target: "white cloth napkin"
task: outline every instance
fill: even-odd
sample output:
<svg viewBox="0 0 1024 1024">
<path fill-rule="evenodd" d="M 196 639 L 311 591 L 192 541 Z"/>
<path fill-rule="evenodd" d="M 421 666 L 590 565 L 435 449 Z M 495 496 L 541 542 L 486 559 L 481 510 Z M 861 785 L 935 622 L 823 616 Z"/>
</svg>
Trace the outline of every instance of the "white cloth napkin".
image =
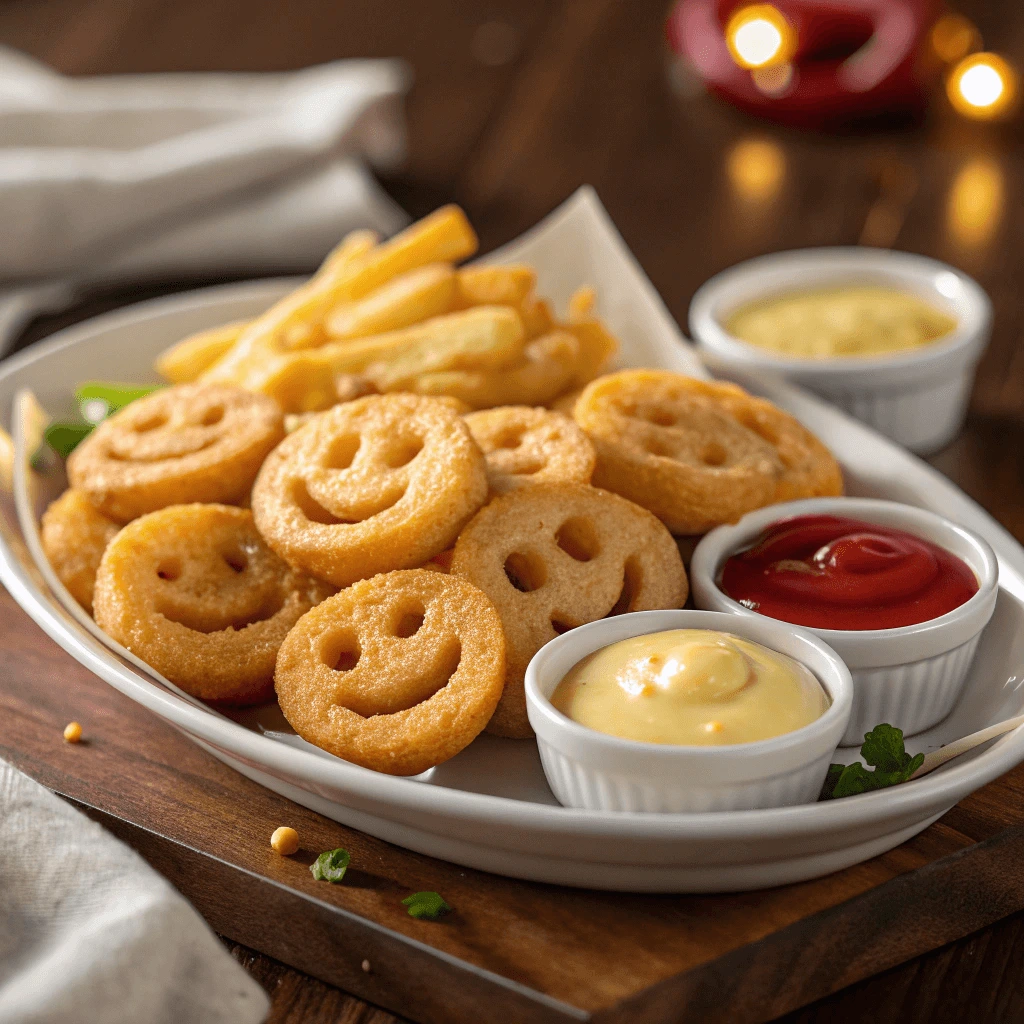
<svg viewBox="0 0 1024 1024">
<path fill-rule="evenodd" d="M 347 230 L 366 226 L 391 234 L 408 218 L 375 183 L 366 166 L 392 167 L 405 155 L 401 103 L 410 75 L 400 61 L 349 60 L 281 74 L 159 74 L 74 79 L 61 76 L 19 53 L 0 47 L 0 320 L 0 355 L 32 315 L 64 306 L 89 287 L 205 274 L 310 268 Z"/>
<path fill-rule="evenodd" d="M 5 763 L 0 761 L 0 1021 L 11 1024 L 256 1024 L 265 1018 L 270 1004 L 259 985 L 235 962 L 191 906 L 137 855 L 72 807 Z"/>
</svg>

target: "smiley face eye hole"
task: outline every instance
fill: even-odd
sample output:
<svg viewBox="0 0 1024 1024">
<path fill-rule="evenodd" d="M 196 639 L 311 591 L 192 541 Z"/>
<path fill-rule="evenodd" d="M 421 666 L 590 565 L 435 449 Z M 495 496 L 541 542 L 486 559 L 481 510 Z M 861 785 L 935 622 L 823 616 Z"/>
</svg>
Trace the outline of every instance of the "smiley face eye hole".
<svg viewBox="0 0 1024 1024">
<path fill-rule="evenodd" d="M 494 439 L 494 447 L 497 449 L 515 449 L 521 446 L 523 438 L 523 430 L 517 427 L 509 427 Z"/>
<path fill-rule="evenodd" d="M 361 656 L 361 649 L 358 638 L 354 633 L 348 630 L 342 630 L 328 639 L 322 647 L 322 661 L 327 667 L 339 672 L 351 671 L 358 663 Z"/>
<path fill-rule="evenodd" d="M 397 469 L 409 464 L 423 450 L 423 440 L 417 437 L 408 437 L 398 439 L 387 447 L 383 455 L 383 462 L 388 468 Z"/>
<path fill-rule="evenodd" d="M 586 518 L 577 516 L 568 519 L 562 523 L 555 535 L 557 546 L 575 560 L 581 562 L 587 562 L 593 559 L 600 551 L 600 542 L 593 524 Z"/>
<path fill-rule="evenodd" d="M 136 433 L 146 433 L 166 425 L 168 421 L 167 415 L 161 413 L 155 413 L 132 424 L 131 429 Z"/>
<path fill-rule="evenodd" d="M 416 635 L 422 627 L 425 619 L 425 610 L 421 604 L 413 604 L 403 609 L 396 619 L 393 630 L 395 636 L 402 639 L 406 639 Z"/>
<path fill-rule="evenodd" d="M 182 565 L 180 559 L 170 558 L 161 561 L 157 568 L 156 573 L 159 579 L 169 582 L 173 582 L 181 576 L 182 570 Z"/>
<path fill-rule="evenodd" d="M 700 458 L 703 463 L 710 467 L 719 467 L 725 464 L 728 458 L 728 452 L 722 444 L 711 440 L 700 453 Z"/>
<path fill-rule="evenodd" d="M 203 426 L 211 426 L 221 422 L 226 412 L 222 406 L 213 406 L 205 411 L 200 421 Z"/>
<path fill-rule="evenodd" d="M 521 592 L 527 593 L 537 590 L 545 584 L 547 577 L 547 569 L 543 559 L 534 553 L 513 552 L 506 559 L 504 563 L 505 574 L 512 586 Z"/>
<path fill-rule="evenodd" d="M 223 555 L 225 563 L 236 573 L 242 573 L 247 569 L 248 563 L 245 554 L 233 552 Z"/>
<path fill-rule="evenodd" d="M 352 464 L 361 444 L 361 437 L 357 434 L 342 434 L 331 441 L 330 445 L 323 462 L 323 466 L 328 469 L 343 470 L 348 469 Z"/>
</svg>

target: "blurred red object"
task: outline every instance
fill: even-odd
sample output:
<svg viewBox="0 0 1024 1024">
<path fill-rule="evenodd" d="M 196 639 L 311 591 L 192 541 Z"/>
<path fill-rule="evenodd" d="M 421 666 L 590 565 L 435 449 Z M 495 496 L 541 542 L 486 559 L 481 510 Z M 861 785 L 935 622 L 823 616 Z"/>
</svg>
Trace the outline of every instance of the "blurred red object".
<svg viewBox="0 0 1024 1024">
<path fill-rule="evenodd" d="M 778 48 L 784 61 L 767 61 L 760 67 L 741 66 L 735 37 L 727 41 L 727 27 L 733 28 L 747 7 L 757 16 L 751 0 L 678 0 L 667 17 L 666 32 L 671 49 L 694 70 L 710 90 L 750 113 L 803 128 L 831 128 L 886 115 L 921 116 L 940 69 L 926 45 L 930 29 L 942 10 L 939 0 L 776 0 L 769 6 L 784 19 L 781 29 L 793 38 L 780 40 Z M 770 43 L 773 29 L 765 25 Z"/>
</svg>

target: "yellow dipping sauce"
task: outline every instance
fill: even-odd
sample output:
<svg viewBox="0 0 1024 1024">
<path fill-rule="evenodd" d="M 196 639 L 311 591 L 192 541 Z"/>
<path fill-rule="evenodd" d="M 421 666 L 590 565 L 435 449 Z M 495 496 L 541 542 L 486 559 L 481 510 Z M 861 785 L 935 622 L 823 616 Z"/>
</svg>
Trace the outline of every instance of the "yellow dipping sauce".
<svg viewBox="0 0 1024 1024">
<path fill-rule="evenodd" d="M 553 705 L 570 719 L 597 731 L 626 739 L 663 744 L 711 746 L 751 742 L 782 735 L 812 723 L 827 710 L 831 700 L 809 669 L 786 656 L 758 644 L 726 633 L 693 629 L 678 629 L 640 636 L 614 643 L 582 659 L 560 682 L 551 699 Z"/>
<path fill-rule="evenodd" d="M 954 318 L 910 293 L 887 287 L 851 285 L 821 290 L 785 293 L 753 302 L 732 313 L 724 323 L 726 330 L 746 343 L 788 356 L 820 359 L 836 357 L 884 355 L 922 347 L 946 335 L 958 325 Z"/>
</svg>

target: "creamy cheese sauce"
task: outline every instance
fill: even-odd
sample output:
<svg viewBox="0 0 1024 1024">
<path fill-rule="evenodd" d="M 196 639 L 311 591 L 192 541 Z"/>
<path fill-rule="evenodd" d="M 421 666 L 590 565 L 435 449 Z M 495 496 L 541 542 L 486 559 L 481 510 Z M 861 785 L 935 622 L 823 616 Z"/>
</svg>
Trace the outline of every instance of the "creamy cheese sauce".
<svg viewBox="0 0 1024 1024">
<path fill-rule="evenodd" d="M 784 293 L 750 303 L 733 312 L 723 324 L 732 335 L 749 344 L 785 355 L 806 358 L 883 355 L 914 349 L 931 343 L 955 330 L 957 320 L 911 293 L 887 287 L 853 285 L 820 290 Z"/>
<path fill-rule="evenodd" d="M 618 641 L 588 656 L 571 669 L 557 687 L 551 699 L 554 706 L 576 722 L 600 732 L 627 739 L 664 744 L 712 746 L 750 742 L 770 738 L 799 729 L 821 717 L 831 701 L 816 677 L 803 665 L 762 645 L 722 632 L 681 628 Z"/>
</svg>

